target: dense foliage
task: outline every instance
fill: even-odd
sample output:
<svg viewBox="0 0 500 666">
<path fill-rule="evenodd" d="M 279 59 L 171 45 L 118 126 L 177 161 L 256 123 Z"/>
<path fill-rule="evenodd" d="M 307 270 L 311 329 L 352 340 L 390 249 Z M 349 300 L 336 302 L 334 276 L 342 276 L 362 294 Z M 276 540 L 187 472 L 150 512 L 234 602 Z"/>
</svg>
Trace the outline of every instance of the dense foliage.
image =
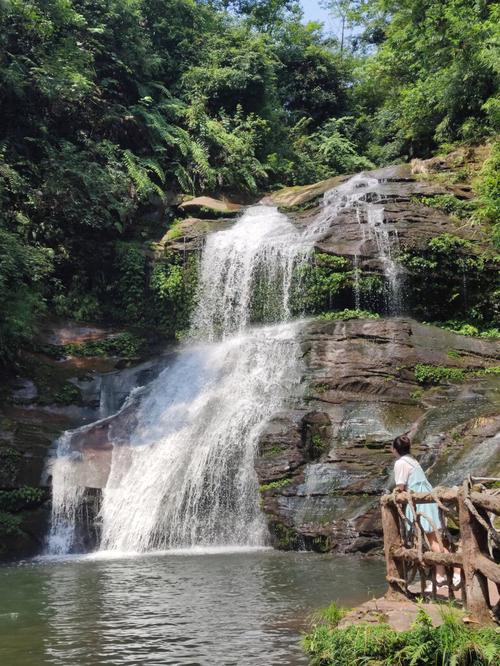
<svg viewBox="0 0 500 666">
<path fill-rule="evenodd" d="M 425 156 L 440 145 L 457 141 L 473 141 L 500 130 L 500 98 L 498 90 L 500 67 L 499 39 L 500 35 L 500 5 L 489 0 L 355 0 L 347 3 L 352 21 L 361 23 L 365 31 L 356 38 L 361 45 L 372 45 L 372 53 L 362 62 L 357 94 L 361 108 L 365 110 L 370 131 L 368 154 L 377 160 L 398 158 L 403 154 L 411 156 Z"/>
<path fill-rule="evenodd" d="M 287 0 L 0 0 L 0 341 L 0 363 L 12 360 L 20 343 L 31 337 L 40 315 L 47 311 L 84 320 L 101 320 L 155 327 L 171 337 L 186 327 L 196 268 L 170 256 L 155 265 L 147 251 L 147 241 L 160 239 L 174 219 L 171 205 L 178 193 L 251 193 L 282 184 L 297 184 L 431 152 L 444 142 L 482 139 L 498 131 L 500 101 L 498 97 L 498 3 L 481 0 L 472 3 L 461 0 L 363 0 L 340 3 L 349 19 L 358 25 L 351 47 L 323 34 L 318 24 L 303 24 L 297 2 Z M 496 147 L 478 183 L 482 222 L 495 223 L 498 216 L 498 151 Z M 344 266 L 334 271 L 335 285 L 318 264 L 315 309 L 330 307 L 331 296 L 352 278 Z"/>
</svg>

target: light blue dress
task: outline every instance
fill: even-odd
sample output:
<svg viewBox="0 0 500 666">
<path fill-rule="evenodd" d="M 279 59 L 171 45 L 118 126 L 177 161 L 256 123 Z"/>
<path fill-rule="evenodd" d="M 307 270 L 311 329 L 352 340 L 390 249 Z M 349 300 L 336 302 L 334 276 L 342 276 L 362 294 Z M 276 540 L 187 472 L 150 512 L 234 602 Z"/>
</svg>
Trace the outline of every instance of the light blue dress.
<svg viewBox="0 0 500 666">
<path fill-rule="evenodd" d="M 407 483 L 407 490 L 415 492 L 431 492 L 433 489 L 424 472 L 419 463 L 409 455 L 402 456 L 412 468 Z M 416 504 L 416 511 L 428 517 L 432 524 L 422 516 L 420 516 L 420 523 L 423 530 L 427 533 L 433 532 L 437 529 L 442 529 L 443 526 L 438 507 L 436 503 L 428 503 L 424 504 Z M 406 516 L 411 525 L 413 519 L 413 512 L 411 507 L 407 505 L 406 512 Z"/>
</svg>

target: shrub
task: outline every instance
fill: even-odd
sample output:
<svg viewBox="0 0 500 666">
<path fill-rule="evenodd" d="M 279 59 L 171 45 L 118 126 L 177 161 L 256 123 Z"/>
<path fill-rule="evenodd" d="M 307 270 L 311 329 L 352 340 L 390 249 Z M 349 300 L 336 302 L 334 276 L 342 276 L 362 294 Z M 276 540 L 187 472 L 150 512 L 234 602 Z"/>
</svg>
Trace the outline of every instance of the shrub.
<svg viewBox="0 0 500 666">
<path fill-rule="evenodd" d="M 371 666 L 429 666 L 433 663 L 437 666 L 493 666 L 500 657 L 500 636 L 494 628 L 470 628 L 464 625 L 458 612 L 452 608 L 442 610 L 443 623 L 438 627 L 434 627 L 430 618 L 422 609 L 419 610 L 415 624 L 407 631 L 397 632 L 382 621 L 378 624 L 361 624 L 338 628 L 339 621 L 343 616 L 343 611 L 330 606 L 322 616 L 314 618 L 319 622 L 303 640 L 303 646 L 310 657 L 312 666 L 352 666 L 356 664 Z"/>
<path fill-rule="evenodd" d="M 452 194 L 442 194 L 428 197 L 423 197 L 415 199 L 415 201 L 444 212 L 450 215 L 456 215 L 459 219 L 469 218 L 476 208 L 476 203 L 473 201 L 460 199 Z"/>
<path fill-rule="evenodd" d="M 415 367 L 415 376 L 418 383 L 426 385 L 438 385 L 444 382 L 457 381 L 463 381 L 466 377 L 466 371 L 459 368 L 455 368 L 422 364 L 417 364 Z"/>
<path fill-rule="evenodd" d="M 0 490 L 0 510 L 8 512 L 16 512 L 34 507 L 40 504 L 46 497 L 46 492 L 42 489 L 25 486 L 23 487 L 11 490 Z"/>
<path fill-rule="evenodd" d="M 369 311 L 357 309 L 346 309 L 339 311 L 333 311 L 322 313 L 317 318 L 328 321 L 338 320 L 361 319 L 379 319 L 381 315 Z"/>
<path fill-rule="evenodd" d="M 125 332 L 118 335 L 99 340 L 89 341 L 82 343 L 71 343 L 64 346 L 65 352 L 71 356 L 84 357 L 95 357 L 116 356 L 124 358 L 136 358 L 141 352 L 145 343 L 144 339 L 128 332 Z"/>
</svg>

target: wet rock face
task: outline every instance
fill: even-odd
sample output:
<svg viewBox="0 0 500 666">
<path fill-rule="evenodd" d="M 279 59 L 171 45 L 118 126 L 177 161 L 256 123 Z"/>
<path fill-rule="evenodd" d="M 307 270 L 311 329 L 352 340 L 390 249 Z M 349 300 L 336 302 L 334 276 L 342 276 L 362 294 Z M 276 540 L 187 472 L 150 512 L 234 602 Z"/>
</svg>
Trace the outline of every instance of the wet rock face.
<svg viewBox="0 0 500 666">
<path fill-rule="evenodd" d="M 423 180 L 418 180 L 412 175 L 408 166 L 399 166 L 380 169 L 366 174 L 379 182 L 376 191 L 367 195 L 366 201 L 383 206 L 383 220 L 389 234 L 401 248 L 410 247 L 420 249 L 424 247 L 430 239 L 445 233 L 453 234 L 470 240 L 479 235 L 470 228 L 458 228 L 452 219 L 444 213 L 420 203 L 418 199 L 444 194 L 450 194 L 450 190 L 437 183 Z M 378 250 L 373 234 L 369 233 L 366 213 L 355 207 L 347 207 L 326 221 L 328 228 L 323 237 L 317 244 L 317 249 L 322 252 L 359 258 L 361 267 L 376 268 Z M 470 196 L 468 191 L 452 192 L 461 198 Z"/>
<path fill-rule="evenodd" d="M 463 337 L 407 319 L 351 320 L 343 322 L 311 322 L 304 331 L 303 345 L 307 367 L 308 390 L 302 408 L 279 413 L 263 433 L 256 468 L 261 487 L 263 509 L 267 516 L 274 545 L 281 548 L 304 547 L 322 551 L 367 552 L 383 545 L 377 499 L 390 485 L 393 460 L 390 450 L 391 439 L 403 432 L 412 431 L 414 444 L 413 453 L 419 458 L 434 484 L 458 475 L 478 471 L 482 473 L 499 472 L 500 442 L 497 438 L 500 389 L 496 377 L 470 377 L 467 381 L 426 388 L 418 384 L 414 370 L 417 363 L 474 370 L 491 366 L 500 352 L 500 344 L 490 341 Z M 475 459 L 472 451 L 482 451 Z"/>
</svg>

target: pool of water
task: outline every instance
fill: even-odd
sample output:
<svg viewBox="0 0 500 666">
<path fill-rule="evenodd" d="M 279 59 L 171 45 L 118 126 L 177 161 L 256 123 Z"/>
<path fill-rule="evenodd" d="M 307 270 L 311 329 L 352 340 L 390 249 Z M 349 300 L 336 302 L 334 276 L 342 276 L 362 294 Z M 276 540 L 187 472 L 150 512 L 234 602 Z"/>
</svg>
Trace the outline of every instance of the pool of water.
<svg viewBox="0 0 500 666">
<path fill-rule="evenodd" d="M 109 666 L 224 665 L 295 665 L 308 663 L 298 644 L 312 611 L 335 600 L 345 605 L 352 605 L 382 593 L 385 587 L 383 563 L 377 561 L 304 553 L 282 553 L 270 550 L 237 551 L 209 550 L 130 556 L 108 556 L 104 554 L 48 560 L 39 559 L 0 567 L 0 665 L 5 666 Z"/>
</svg>

